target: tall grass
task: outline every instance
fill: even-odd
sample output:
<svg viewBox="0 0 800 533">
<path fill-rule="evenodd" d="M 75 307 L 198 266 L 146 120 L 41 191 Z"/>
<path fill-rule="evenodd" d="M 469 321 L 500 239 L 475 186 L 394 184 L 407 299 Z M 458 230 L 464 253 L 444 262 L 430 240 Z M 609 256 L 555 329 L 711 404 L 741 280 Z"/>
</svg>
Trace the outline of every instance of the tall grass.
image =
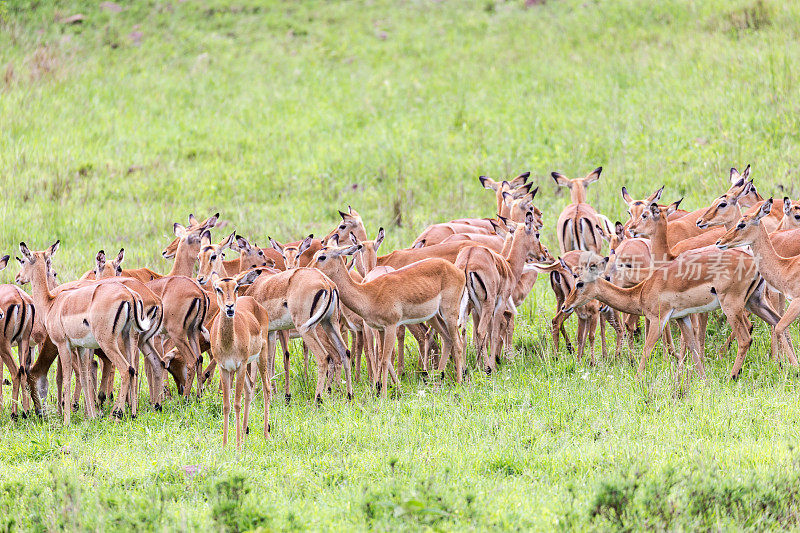
<svg viewBox="0 0 800 533">
<path fill-rule="evenodd" d="M 349 204 L 362 213 L 371 234 L 384 225 L 389 247 L 405 246 L 429 223 L 463 216 L 493 216 L 493 196 L 479 188 L 477 176 L 505 177 L 530 169 L 541 188 L 537 200 L 545 215 L 544 243 L 557 250 L 552 228 L 567 198 L 548 177 L 552 169 L 577 177 L 602 164 L 605 170 L 588 199 L 612 220 L 626 216 L 618 188 L 643 196 L 665 183 L 665 199 L 698 208 L 724 189 L 728 167 L 751 164 L 761 194 L 797 196 L 799 119 L 797 114 L 800 7 L 771 0 L 472 2 L 403 1 L 269 2 L 215 0 L 120 2 L 118 11 L 84 1 L 6 0 L 0 7 L 0 250 L 13 254 L 20 239 L 39 249 L 60 237 L 56 266 L 63 281 L 89 269 L 96 250 L 126 247 L 126 266 L 170 267 L 160 256 L 174 222 L 219 211 L 237 231 L 263 244 L 268 234 L 282 241 L 329 230 Z M 10 529 L 489 529 L 617 528 L 696 529 L 797 527 L 797 374 L 768 361 L 766 331 L 762 327 L 738 383 L 724 380 L 730 357 L 716 361 L 716 342 L 709 342 L 710 380 L 675 386 L 670 362 L 656 353 L 645 380 L 636 380 L 626 357 L 590 369 L 546 348 L 552 297 L 541 282 L 520 312 L 516 358 L 490 379 L 474 372 L 462 387 L 407 378 L 396 400 L 378 401 L 362 384 L 352 404 L 335 394 L 320 408 L 312 407 L 310 387 L 294 364 L 293 404 L 274 404 L 272 441 L 251 434 L 241 454 L 221 449 L 221 399 L 212 391 L 199 402 L 170 401 L 162 414 L 145 409 L 136 421 L 79 423 L 65 429 L 57 419 L 10 421 L 7 408 L 0 417 L 0 517 Z M 79 25 L 61 22 L 78 12 L 86 17 Z M 12 282 L 14 266 L 0 276 Z"/>
</svg>

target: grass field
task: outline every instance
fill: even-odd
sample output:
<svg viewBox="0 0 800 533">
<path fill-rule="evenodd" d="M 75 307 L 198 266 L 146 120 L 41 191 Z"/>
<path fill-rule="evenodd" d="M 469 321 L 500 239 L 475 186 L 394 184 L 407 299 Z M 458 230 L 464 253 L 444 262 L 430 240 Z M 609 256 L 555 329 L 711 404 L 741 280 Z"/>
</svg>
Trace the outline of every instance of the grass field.
<svg viewBox="0 0 800 533">
<path fill-rule="evenodd" d="M 698 208 L 725 190 L 728 167 L 751 164 L 761 194 L 798 197 L 800 162 L 800 6 L 774 0 L 556 1 L 427 1 L 271 2 L 212 0 L 122 2 L 120 12 L 86 1 L 1 0 L 0 10 L 0 253 L 16 254 L 20 239 L 38 250 L 60 237 L 55 265 L 63 282 L 89 269 L 96 250 L 126 248 L 126 266 L 169 270 L 159 253 L 171 238 L 171 223 L 219 211 L 239 233 L 265 244 L 267 234 L 284 241 L 329 231 L 338 220 L 336 210 L 351 205 L 361 213 L 371 234 L 385 226 L 388 249 L 408 245 L 428 223 L 466 216 L 493 216 L 493 196 L 479 187 L 477 176 L 505 177 L 530 169 L 541 188 L 536 202 L 545 214 L 544 243 L 557 251 L 553 226 L 568 197 L 548 176 L 555 169 L 575 178 L 602 164 L 604 176 L 590 191 L 590 202 L 613 221 L 626 215 L 620 185 L 641 197 L 665 183 L 664 201 L 686 197 L 682 207 Z M 642 381 L 626 359 L 588 368 L 546 346 L 554 299 L 543 279 L 522 307 L 516 338 L 517 357 L 491 378 L 473 372 L 464 385 L 426 383 L 408 375 L 396 399 L 379 400 L 361 383 L 351 404 L 337 394 L 317 409 L 312 388 L 295 359 L 292 406 L 274 401 L 272 441 L 250 434 L 241 453 L 221 448 L 221 400 L 214 390 L 198 402 L 169 401 L 161 414 L 143 405 L 137 420 L 78 422 L 64 429 L 59 419 L 10 421 L 8 403 L 0 416 L 0 523 L 7 529 L 61 530 L 434 529 L 800 529 L 800 374 L 769 362 L 767 329 L 761 324 L 739 382 L 726 380 L 732 353 L 716 359 L 726 329 L 714 325 L 708 345 L 709 380 L 674 387 L 670 362 L 657 351 Z M 80 24 L 62 22 L 76 13 L 85 16 Z M 0 278 L 12 283 L 15 263 Z M 261 395 L 254 404 L 258 425 Z"/>
</svg>

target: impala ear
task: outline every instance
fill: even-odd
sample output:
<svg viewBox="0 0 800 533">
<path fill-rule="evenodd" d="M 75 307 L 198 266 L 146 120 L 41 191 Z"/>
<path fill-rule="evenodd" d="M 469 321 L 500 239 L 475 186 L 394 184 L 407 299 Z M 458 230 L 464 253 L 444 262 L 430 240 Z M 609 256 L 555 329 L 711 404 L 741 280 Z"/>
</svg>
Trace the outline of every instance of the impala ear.
<svg viewBox="0 0 800 533">
<path fill-rule="evenodd" d="M 563 258 L 559 257 L 559 262 L 561 267 L 570 275 L 574 278 L 575 277 L 576 277 L 569 265 L 567 265 Z"/>
<path fill-rule="evenodd" d="M 278 242 L 269 236 L 268 239 L 272 248 L 278 252 L 283 255 L 284 251 L 284 247 Z"/>
<path fill-rule="evenodd" d="M 560 173 L 554 171 L 550 173 L 557 185 L 562 186 L 571 187 L 571 181 L 567 177 Z"/>
<path fill-rule="evenodd" d="M 671 215 L 677 211 L 681 202 L 682 202 L 684 198 L 682 198 L 675 202 L 674 202 L 667 207 L 666 212 L 666 216 L 670 216 Z"/>
<path fill-rule="evenodd" d="M 497 191 L 500 185 L 499 183 L 485 176 L 481 176 L 478 178 L 483 188 L 492 190 Z"/>
<path fill-rule="evenodd" d="M 516 188 L 521 187 L 526 184 L 526 181 L 530 175 L 529 171 L 521 174 L 512 180 L 508 181 L 509 186 L 512 188 Z"/>
<path fill-rule="evenodd" d="M 106 258 L 104 250 L 100 250 L 96 255 L 96 269 L 98 273 L 100 272 L 104 269 L 106 262 Z"/>
<path fill-rule="evenodd" d="M 194 215 L 190 213 L 188 217 L 189 224 L 193 226 L 200 224 L 199 223 L 199 222 L 195 217 Z"/>
<path fill-rule="evenodd" d="M 375 240 L 375 250 L 377 251 L 384 239 L 385 235 L 384 229 L 382 226 L 379 230 Z"/>
<path fill-rule="evenodd" d="M 660 199 L 662 195 L 664 190 L 664 186 L 662 185 L 659 189 L 652 194 L 647 200 L 648 201 L 652 203 L 656 202 Z"/>
<path fill-rule="evenodd" d="M 356 245 L 359 244 L 358 238 L 351 232 L 349 235 L 349 238 L 352 244 Z"/>
<path fill-rule="evenodd" d="M 313 234 L 310 234 L 302 241 L 298 249 L 298 255 L 302 254 L 305 251 L 310 247 L 313 241 Z"/>
<path fill-rule="evenodd" d="M 413 249 L 417 249 L 425 247 L 426 239 L 421 239 L 423 240 L 418 241 L 413 244 L 411 248 Z"/>
<path fill-rule="evenodd" d="M 530 234 L 534 229 L 534 218 L 532 213 L 528 212 L 526 212 L 525 217 L 525 229 L 526 233 Z"/>
<path fill-rule="evenodd" d="M 512 197 L 516 200 L 525 197 L 529 193 L 532 186 L 533 186 L 533 181 L 517 188 L 512 194 Z"/>
<path fill-rule="evenodd" d="M 735 167 L 731 167 L 730 170 L 729 180 L 732 185 L 736 186 L 742 177 L 738 171 Z"/>
<path fill-rule="evenodd" d="M 748 180 L 750 176 L 751 170 L 751 166 L 749 163 L 742 174 L 743 179 Z"/>
<path fill-rule="evenodd" d="M 230 248 L 232 249 L 233 244 L 234 244 L 236 238 L 235 231 L 234 231 L 221 243 L 220 244 L 221 249 Z"/>
<path fill-rule="evenodd" d="M 185 227 L 178 223 L 174 223 L 173 227 L 173 231 L 175 236 L 182 239 L 186 237 L 188 232 L 187 231 Z"/>
<path fill-rule="evenodd" d="M 615 233 L 620 240 L 624 239 L 625 235 L 625 229 L 623 224 L 619 221 L 618 220 L 615 224 Z"/>
<path fill-rule="evenodd" d="M 58 240 L 52 244 L 46 251 L 46 257 L 50 257 L 55 254 L 58 249 L 60 244 L 60 240 Z"/>
<path fill-rule="evenodd" d="M 121 248 L 118 253 L 117 257 L 114 261 L 115 265 L 118 266 L 121 264 L 124 259 L 124 248 Z"/>
<path fill-rule="evenodd" d="M 216 284 L 221 278 L 217 272 L 216 271 L 212 271 L 211 278 L 212 285 Z"/>
<path fill-rule="evenodd" d="M 339 244 L 339 236 L 338 234 L 334 234 L 330 237 L 329 241 L 332 241 L 335 246 L 338 246 Z"/>
<path fill-rule="evenodd" d="M 599 180 L 601 174 L 603 169 L 602 167 L 598 167 L 595 169 L 584 178 L 584 185 L 588 185 L 598 180 Z"/>
<path fill-rule="evenodd" d="M 211 228 L 215 226 L 219 218 L 219 213 L 217 213 L 210 217 L 203 223 L 202 228 L 205 229 Z"/>
<path fill-rule="evenodd" d="M 649 210 L 650 210 L 652 216 L 656 217 L 660 215 L 661 211 L 659 206 L 655 203 L 651 203 L 649 206 Z"/>
<path fill-rule="evenodd" d="M 211 236 L 210 231 L 206 229 L 202 232 L 200 236 L 201 244 L 202 247 L 206 247 L 211 245 Z"/>
<path fill-rule="evenodd" d="M 338 212 L 342 219 L 345 220 L 347 218 L 348 214 L 343 212 L 340 210 L 338 210 Z"/>
<path fill-rule="evenodd" d="M 235 244 L 237 248 L 236 252 L 237 251 L 248 251 L 250 248 L 250 244 L 244 237 L 237 235 Z M 233 249 L 233 244 L 231 248 Z"/>
<path fill-rule="evenodd" d="M 506 206 L 510 206 L 513 202 L 514 198 L 512 194 L 506 191 L 505 190 L 502 194 L 503 202 Z"/>
<path fill-rule="evenodd" d="M 263 271 L 260 269 L 255 269 L 244 272 L 238 275 L 236 279 L 236 283 L 237 287 L 248 285 L 252 284 L 261 273 Z"/>
<path fill-rule="evenodd" d="M 784 205 L 784 214 L 789 217 L 791 210 L 792 204 L 790 198 L 786 197 L 785 196 L 783 201 Z"/>
<path fill-rule="evenodd" d="M 355 212 L 349 204 L 348 207 L 348 212 L 350 215 L 354 215 L 356 214 Z"/>
<path fill-rule="evenodd" d="M 530 201 L 532 201 L 535 197 L 538 192 L 539 188 L 538 186 L 529 192 L 530 197 Z"/>
<path fill-rule="evenodd" d="M 764 202 L 763 202 L 759 210 L 755 216 L 755 220 L 759 220 L 766 216 L 770 214 L 772 208 L 773 202 L 773 198 L 771 198 Z"/>
<path fill-rule="evenodd" d="M 20 242 L 19 247 L 21 252 L 25 258 L 29 261 L 33 259 L 33 256 L 30 250 L 24 242 Z"/>
<path fill-rule="evenodd" d="M 630 206 L 634 201 L 632 197 L 629 194 L 626 187 L 624 185 L 621 190 L 623 200 L 624 200 L 626 204 Z"/>
<path fill-rule="evenodd" d="M 4 255 L 0 260 L 0 271 L 1 271 L 6 268 L 7 265 L 10 258 L 10 256 L 8 255 Z"/>
</svg>

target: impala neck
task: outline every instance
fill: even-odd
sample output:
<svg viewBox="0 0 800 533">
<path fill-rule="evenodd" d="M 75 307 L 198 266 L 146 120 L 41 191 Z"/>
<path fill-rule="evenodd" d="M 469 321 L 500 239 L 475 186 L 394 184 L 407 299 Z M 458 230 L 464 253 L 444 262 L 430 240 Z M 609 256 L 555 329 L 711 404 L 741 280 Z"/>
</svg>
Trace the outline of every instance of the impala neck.
<svg viewBox="0 0 800 533">
<path fill-rule="evenodd" d="M 193 277 L 194 269 L 196 261 L 196 256 L 192 257 L 190 246 L 186 241 L 186 239 L 180 239 L 180 240 L 175 253 L 175 257 L 173 265 L 168 275 L 173 276 L 180 275 L 189 277 Z"/>
<path fill-rule="evenodd" d="M 587 195 L 584 183 L 574 182 L 570 188 L 570 196 L 572 204 L 587 203 Z"/>
<path fill-rule="evenodd" d="M 370 304 L 373 300 L 366 290 L 363 283 L 358 283 L 353 280 L 348 272 L 343 257 L 339 261 L 334 262 L 333 268 L 329 269 L 325 272 L 335 284 L 339 290 L 341 301 L 350 309 L 365 319 L 372 314 L 372 307 Z"/>
<path fill-rule="evenodd" d="M 643 285 L 642 283 L 630 288 L 621 288 L 600 277 L 594 282 L 595 286 L 595 298 L 605 304 L 619 311 L 638 316 L 644 312 L 640 303 L 640 297 Z"/>
<path fill-rule="evenodd" d="M 754 256 L 760 258 L 757 264 L 759 272 L 768 283 L 777 289 L 791 297 L 797 297 L 797 293 L 791 290 L 793 277 L 797 275 L 793 268 L 796 263 L 793 258 L 784 258 L 777 253 L 770 239 L 766 229 L 762 224 L 758 224 L 758 234 L 751 246 Z"/>
<path fill-rule="evenodd" d="M 31 284 L 32 296 L 34 300 L 34 305 L 42 310 L 48 309 L 54 297 L 50 291 L 47 273 L 47 269 L 46 265 L 42 259 L 38 258 L 34 264 L 31 275 Z"/>
<path fill-rule="evenodd" d="M 651 249 L 651 253 L 654 261 L 659 262 L 667 262 L 675 259 L 675 255 L 672 253 L 668 243 L 667 232 L 667 222 L 666 217 L 662 214 L 656 222 L 654 232 L 650 235 Z"/>
<path fill-rule="evenodd" d="M 527 255 L 528 247 L 524 237 L 525 233 L 515 234 L 507 254 L 502 254 L 508 262 L 514 277 L 514 282 L 517 283 L 521 277 Z M 518 232 L 524 232 L 524 229 L 519 229 Z"/>
</svg>

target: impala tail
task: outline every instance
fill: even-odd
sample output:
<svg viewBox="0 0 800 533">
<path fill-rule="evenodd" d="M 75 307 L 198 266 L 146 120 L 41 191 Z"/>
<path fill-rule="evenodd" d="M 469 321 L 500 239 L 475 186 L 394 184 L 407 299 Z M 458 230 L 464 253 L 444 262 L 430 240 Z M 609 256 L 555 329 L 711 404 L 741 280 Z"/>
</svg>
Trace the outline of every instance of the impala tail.
<svg viewBox="0 0 800 533">
<path fill-rule="evenodd" d="M 465 328 L 468 317 L 468 307 L 470 296 L 468 288 L 465 286 L 460 300 L 459 313 L 459 317 L 457 327 L 462 330 Z"/>
<path fill-rule="evenodd" d="M 335 289 L 331 291 L 331 295 L 328 294 L 328 290 L 324 289 L 320 289 L 315 295 L 311 307 L 311 315 L 309 319 L 298 328 L 298 332 L 302 335 L 308 331 L 327 315 L 334 301 L 337 300 L 337 293 Z"/>
<path fill-rule="evenodd" d="M 148 331 L 151 328 L 152 324 L 151 320 L 145 315 L 143 301 L 138 295 L 133 295 L 133 315 L 136 329 L 140 332 Z"/>
</svg>

